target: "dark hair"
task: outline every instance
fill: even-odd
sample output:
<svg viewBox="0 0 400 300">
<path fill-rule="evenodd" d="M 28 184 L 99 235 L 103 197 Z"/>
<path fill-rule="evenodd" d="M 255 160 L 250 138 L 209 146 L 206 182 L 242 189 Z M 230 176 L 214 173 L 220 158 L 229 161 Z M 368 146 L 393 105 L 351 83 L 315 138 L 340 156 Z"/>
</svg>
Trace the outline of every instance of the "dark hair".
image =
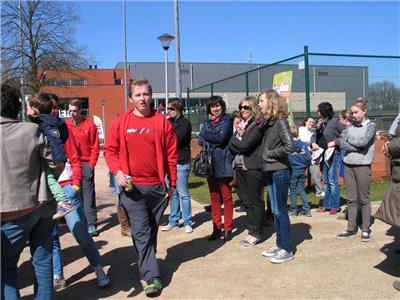
<svg viewBox="0 0 400 300">
<path fill-rule="evenodd" d="M 184 103 L 182 99 L 178 98 L 173 98 L 169 100 L 168 106 L 175 108 L 181 115 L 184 109 Z"/>
<path fill-rule="evenodd" d="M 50 114 L 52 110 L 53 106 L 53 104 L 48 94 L 39 93 L 35 93 L 28 98 L 29 105 L 33 108 L 37 109 L 39 112 L 39 114 Z"/>
<path fill-rule="evenodd" d="M 18 117 L 19 112 L 21 111 L 22 105 L 20 101 L 20 95 L 19 91 L 15 88 L 7 84 L 2 84 L 1 87 L 1 99 L 0 103 L 1 111 L 1 116 L 4 117 L 13 119 L 17 119 Z"/>
<path fill-rule="evenodd" d="M 319 104 L 318 105 L 318 111 L 324 118 L 328 119 L 328 120 L 332 118 L 334 114 L 332 105 L 328 102 L 323 102 Z"/>
<path fill-rule="evenodd" d="M 313 119 L 313 117 L 309 116 L 311 117 L 307 117 L 302 120 L 299 124 L 301 125 L 299 126 L 304 126 L 302 127 L 306 126 L 306 122 L 310 119 Z"/>
<path fill-rule="evenodd" d="M 226 110 L 226 106 L 225 102 L 222 98 L 221 96 L 211 96 L 208 101 L 206 105 L 206 110 L 207 114 L 211 114 L 211 106 L 215 105 L 216 104 L 220 104 L 222 109 L 222 113 L 224 114 Z"/>
<path fill-rule="evenodd" d="M 232 119 L 237 118 L 241 118 L 241 116 L 240 111 L 236 110 L 234 110 L 231 114 Z"/>
<path fill-rule="evenodd" d="M 77 107 L 80 110 L 82 110 L 82 102 L 78 99 L 74 99 L 72 100 L 68 103 L 69 105 Z"/>
</svg>

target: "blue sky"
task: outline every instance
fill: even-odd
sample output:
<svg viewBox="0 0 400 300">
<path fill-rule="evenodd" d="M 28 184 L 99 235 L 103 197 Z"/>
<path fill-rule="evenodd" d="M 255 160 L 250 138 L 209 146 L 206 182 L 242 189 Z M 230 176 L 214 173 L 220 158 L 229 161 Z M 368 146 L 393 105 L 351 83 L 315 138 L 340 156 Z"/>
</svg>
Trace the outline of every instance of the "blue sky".
<svg viewBox="0 0 400 300">
<path fill-rule="evenodd" d="M 400 2 L 362 1 L 351 2 L 339 1 L 335 2 L 319 1 L 302 2 L 242 1 L 187 1 L 179 1 L 180 17 L 180 32 L 181 62 L 214 62 L 247 63 L 249 58 L 249 49 L 252 50 L 253 63 L 270 63 L 303 53 L 303 45 L 308 45 L 310 52 L 387 55 L 400 55 Z M 82 21 L 76 28 L 76 37 L 78 44 L 85 45 L 90 56 L 97 60 L 98 68 L 114 68 L 116 64 L 124 60 L 122 1 L 88 1 L 74 3 Z M 165 32 L 174 35 L 174 26 L 173 1 L 126 1 L 128 61 L 149 62 L 159 62 L 164 60 L 162 46 L 156 38 Z M 173 42 L 169 51 L 169 62 L 175 61 L 175 43 Z"/>
</svg>

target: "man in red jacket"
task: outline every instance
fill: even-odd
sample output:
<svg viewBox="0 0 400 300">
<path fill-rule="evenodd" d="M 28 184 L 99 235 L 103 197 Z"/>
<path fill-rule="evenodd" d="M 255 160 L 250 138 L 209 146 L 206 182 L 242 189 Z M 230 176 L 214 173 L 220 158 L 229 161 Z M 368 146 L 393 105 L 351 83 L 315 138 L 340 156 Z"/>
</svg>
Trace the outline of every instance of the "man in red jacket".
<svg viewBox="0 0 400 300">
<path fill-rule="evenodd" d="M 157 294 L 162 290 L 159 268 L 156 258 L 156 243 L 159 223 L 176 186 L 177 154 L 177 144 L 176 137 L 171 124 L 165 117 L 151 109 L 152 89 L 150 83 L 144 79 L 138 79 L 130 82 L 129 93 L 129 99 L 134 108 L 122 114 L 110 124 L 105 144 L 104 155 L 109 169 L 115 175 L 117 183 L 123 188 L 121 196 L 122 207 L 126 210 L 130 222 L 134 245 L 139 260 L 138 265 L 141 279 L 147 281 L 144 290 L 147 295 Z M 167 173 L 169 181 L 169 188 L 165 194 L 165 177 Z"/>
<path fill-rule="evenodd" d="M 90 120 L 81 116 L 82 106 L 81 102 L 76 99 L 69 102 L 69 111 L 72 118 L 67 120 L 67 126 L 74 134 L 75 139 L 79 152 L 80 157 L 82 164 L 82 178 L 81 193 L 83 201 L 85 215 L 88 226 L 88 231 L 93 237 L 98 235 L 96 224 L 97 224 L 97 213 L 95 193 L 94 172 L 94 168 L 97 163 L 100 151 L 98 133 L 96 125 Z"/>
</svg>

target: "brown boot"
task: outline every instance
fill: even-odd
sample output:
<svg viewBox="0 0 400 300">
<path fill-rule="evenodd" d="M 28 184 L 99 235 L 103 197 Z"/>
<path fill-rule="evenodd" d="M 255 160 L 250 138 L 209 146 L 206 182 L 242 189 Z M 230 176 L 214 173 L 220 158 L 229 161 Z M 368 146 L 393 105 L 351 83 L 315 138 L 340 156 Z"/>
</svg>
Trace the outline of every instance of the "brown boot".
<svg viewBox="0 0 400 300">
<path fill-rule="evenodd" d="M 119 207 L 117 208 L 118 218 L 121 228 L 121 235 L 124 236 L 131 236 L 131 231 L 130 229 L 129 220 L 123 207 Z"/>
</svg>

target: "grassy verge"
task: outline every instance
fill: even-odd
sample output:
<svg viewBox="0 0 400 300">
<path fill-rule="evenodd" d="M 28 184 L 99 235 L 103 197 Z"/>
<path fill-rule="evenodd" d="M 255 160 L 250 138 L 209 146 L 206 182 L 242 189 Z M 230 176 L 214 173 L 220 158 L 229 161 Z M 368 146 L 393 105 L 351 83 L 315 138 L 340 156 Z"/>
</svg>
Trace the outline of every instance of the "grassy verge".
<svg viewBox="0 0 400 300">
<path fill-rule="evenodd" d="M 202 204 L 209 204 L 210 200 L 207 182 L 205 178 L 194 176 L 192 172 L 190 172 L 189 183 L 189 189 L 191 198 Z M 383 180 L 381 181 L 373 182 L 370 187 L 370 197 L 371 201 L 378 201 L 383 200 L 385 194 L 388 189 L 390 184 L 390 180 Z M 314 206 L 318 206 L 321 199 L 316 197 L 314 192 L 309 192 L 308 194 L 309 200 Z M 340 193 L 342 198 L 346 199 L 346 193 L 343 185 Z M 235 191 L 233 193 L 233 199 L 235 200 L 238 198 Z M 301 204 L 299 197 L 298 198 L 298 204 Z"/>
</svg>

